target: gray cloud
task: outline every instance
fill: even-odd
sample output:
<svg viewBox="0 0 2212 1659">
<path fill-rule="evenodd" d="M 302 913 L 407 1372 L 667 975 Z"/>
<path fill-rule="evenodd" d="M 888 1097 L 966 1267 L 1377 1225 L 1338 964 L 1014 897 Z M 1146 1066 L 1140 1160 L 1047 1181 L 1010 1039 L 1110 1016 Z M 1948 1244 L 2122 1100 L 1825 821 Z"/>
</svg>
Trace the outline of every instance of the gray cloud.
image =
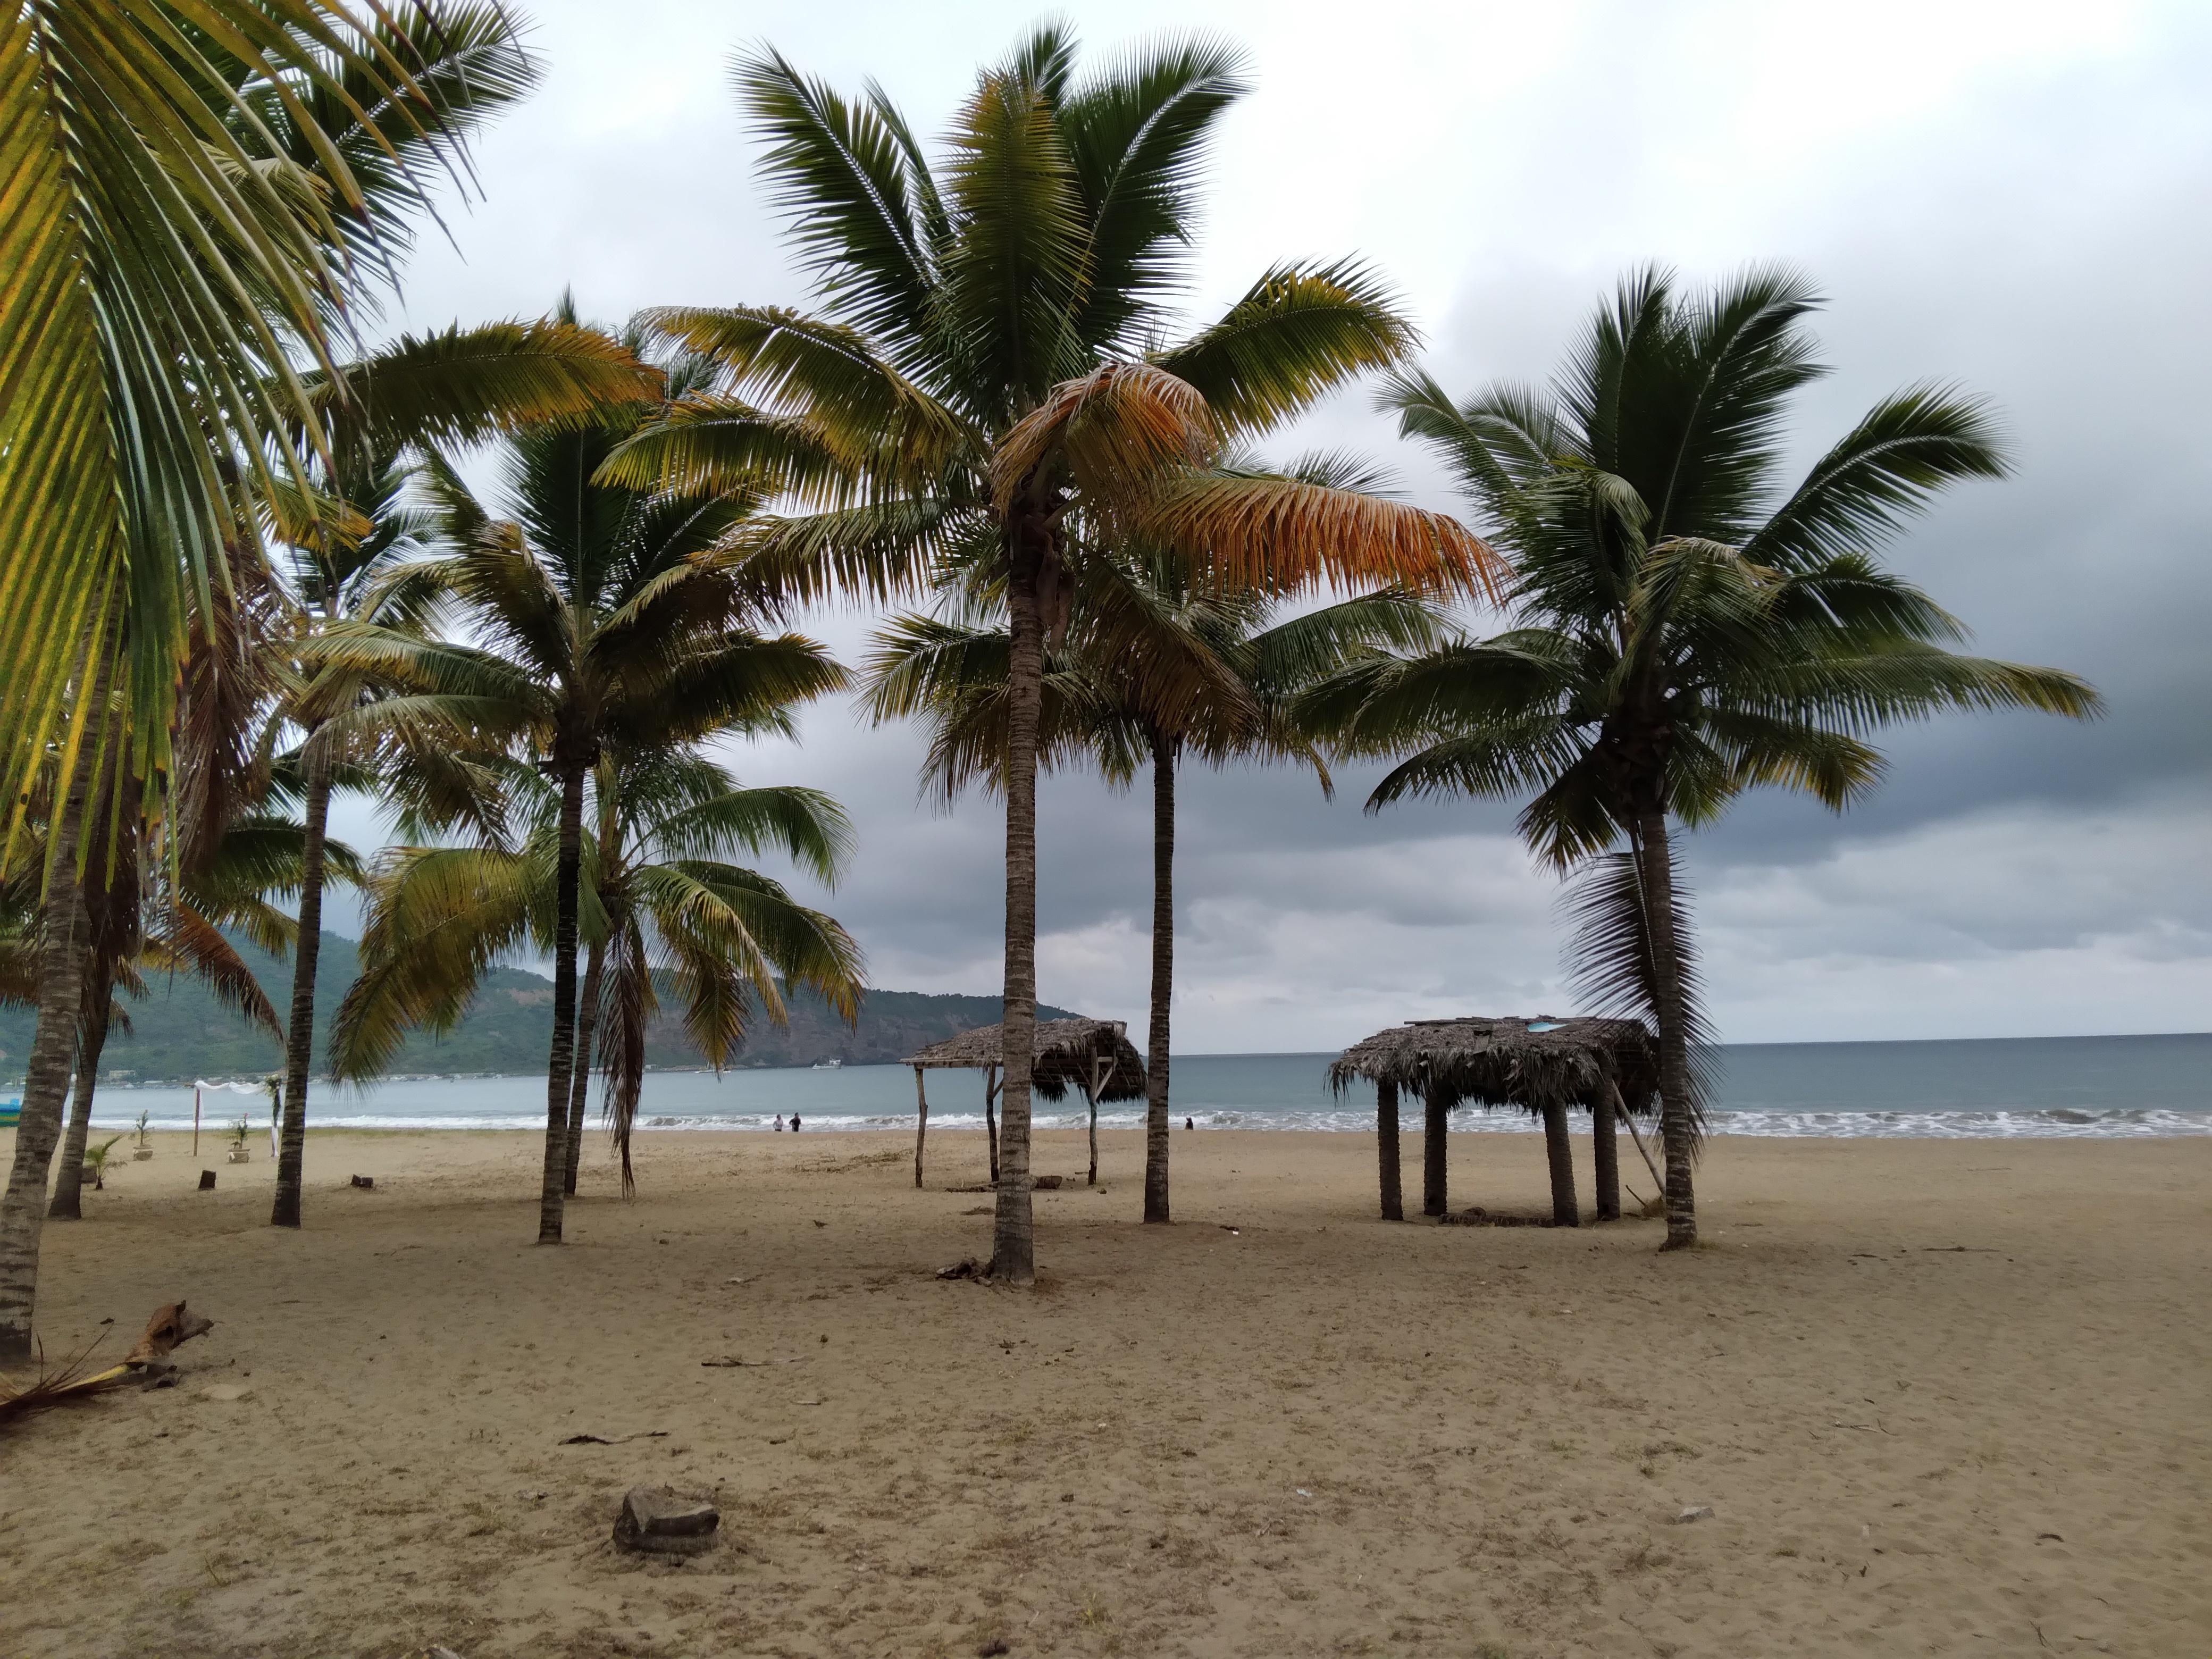
<svg viewBox="0 0 2212 1659">
<path fill-rule="evenodd" d="M 1839 12 L 1743 3 L 1650 8 L 1621 2 L 1570 7 L 1370 8 L 1354 36 L 1317 8 L 1231 3 L 1073 8 L 1094 51 L 1194 21 L 1249 44 L 1258 90 L 1224 129 L 1191 305 L 1205 315 L 1278 258 L 1359 252 L 1394 276 L 1430 331 L 1430 363 L 1449 386 L 1545 376 L 1590 307 L 1627 267 L 1656 258 L 1697 279 L 1768 257 L 1804 265 L 1834 298 L 1821 330 L 1834 374 L 1802 402 L 1798 460 L 1808 460 L 1878 396 L 1914 380 L 1958 380 L 1993 400 L 2014 437 L 2016 477 L 1948 497 L 1893 557 L 1974 628 L 1978 649 L 2076 669 L 2104 688 L 2111 717 L 2091 728 L 2017 716 L 1952 720 L 1895 735 L 1884 790 L 1843 819 L 1780 797 L 1752 801 L 1692 848 L 1713 1000 L 1724 1033 L 1737 1039 L 2201 1027 L 2212 977 L 2212 900 L 2200 851 L 2212 782 L 2207 482 L 2212 331 L 2204 319 L 2212 109 L 2200 93 L 2212 21 L 2197 7 L 1876 3 Z M 622 8 L 540 0 L 548 87 L 483 147 L 485 203 L 454 218 L 456 251 L 426 237 L 402 322 L 540 311 L 564 283 L 599 316 L 669 301 L 801 301 L 722 76 L 728 49 L 757 33 L 842 86 L 879 75 L 927 130 L 943 120 L 977 59 L 1002 52 L 1032 16 L 1015 5 L 760 7 L 737 16 L 664 0 Z M 1179 1045 L 1195 1049 L 1328 1047 L 1395 1018 L 1478 1007 L 1562 1006 L 1551 882 L 1513 842 L 1509 805 L 1437 803 L 1362 814 L 1372 768 L 1343 776 L 1334 804 L 1286 770 L 1188 774 L 1182 800 Z M 1001 878 L 995 805 L 976 797 L 944 815 L 915 800 L 914 732 L 862 730 L 843 706 L 810 711 L 800 742 L 733 754 L 748 779 L 817 783 L 842 797 L 862 830 L 860 860 L 828 903 L 868 945 L 878 983 L 988 991 L 998 981 Z M 1149 801 L 1071 776 L 1046 784 L 1042 819 L 1042 993 L 1052 1000 L 1141 1018 L 1150 896 Z M 1285 442 L 1343 445 L 1383 456 L 1418 500 L 1449 501 L 1448 483 L 1352 394 L 1334 400 Z M 837 611 L 809 620 L 851 660 L 868 619 Z"/>
</svg>

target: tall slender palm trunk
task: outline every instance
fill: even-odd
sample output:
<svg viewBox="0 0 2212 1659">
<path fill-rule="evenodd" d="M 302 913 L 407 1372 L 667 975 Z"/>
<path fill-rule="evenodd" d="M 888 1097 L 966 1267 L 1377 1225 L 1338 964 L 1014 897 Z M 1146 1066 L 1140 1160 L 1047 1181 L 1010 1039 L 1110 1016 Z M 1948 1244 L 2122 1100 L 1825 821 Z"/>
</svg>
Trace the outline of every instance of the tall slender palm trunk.
<svg viewBox="0 0 2212 1659">
<path fill-rule="evenodd" d="M 1030 1182 L 1030 1100 L 1036 1009 L 1036 772 L 1043 653 L 1042 622 L 1036 576 L 1041 547 L 1012 544 L 1008 706 L 1002 1085 L 992 1273 L 1018 1286 L 1033 1283 L 1035 1273 L 1033 1206 Z M 1050 532 L 1039 526 L 1022 527 L 1040 539 Z"/>
<path fill-rule="evenodd" d="M 1654 977 L 1653 999 L 1659 1027 L 1659 1076 L 1668 1232 L 1662 1249 L 1686 1249 L 1697 1242 L 1693 1176 L 1695 1128 L 1690 1089 L 1680 942 L 1676 935 L 1671 849 L 1664 809 L 1640 811 L 1637 822 L 1637 839 Z"/>
<path fill-rule="evenodd" d="M 294 976 L 286 1034 L 286 1054 L 278 1163 L 270 1224 L 296 1228 L 301 1226 L 307 1094 L 313 1047 L 316 981 L 318 970 L 331 766 L 327 747 L 311 729 L 302 751 L 306 765 L 305 836 Z"/>
<path fill-rule="evenodd" d="M 83 988 L 86 1008 L 82 1017 L 79 1052 L 70 1115 L 63 1143 L 54 1194 L 46 1212 L 50 1219 L 82 1219 L 82 1164 L 88 1141 L 89 1122 L 100 1060 L 108 1029 L 106 1006 L 112 990 L 96 964 L 88 963 Z"/>
<path fill-rule="evenodd" d="M 1170 1223 L 1170 1158 L 1171 1141 L 1170 1107 L 1170 1049 L 1174 945 L 1173 868 L 1176 834 L 1176 747 L 1170 739 L 1157 732 L 1152 734 L 1154 900 L 1152 935 L 1152 971 L 1146 1088 L 1147 1103 L 1144 1222 Z"/>
<path fill-rule="evenodd" d="M 577 989 L 577 950 L 582 812 L 585 766 L 571 757 L 562 762 L 562 799 L 557 866 L 553 1028 L 549 1062 L 547 1128 L 541 1188 L 539 1245 L 561 1243 L 568 1162 L 569 1097 L 574 1070 Z"/>
<path fill-rule="evenodd" d="M 605 941 L 599 940 L 591 946 L 581 990 L 568 1109 L 564 1195 L 572 1198 L 577 1191 L 582 1140 L 597 1023 L 598 1009 L 606 953 Z"/>
<path fill-rule="evenodd" d="M 62 1104 L 70 1085 L 79 1025 L 87 931 L 76 860 L 97 753 L 100 720 L 90 719 L 49 836 L 50 875 L 41 909 L 38 1018 L 28 1060 L 9 1184 L 0 1201 L 0 1365 L 24 1365 L 33 1358 L 37 1276 L 50 1163 L 62 1129 Z M 103 713 L 108 701 L 112 657 L 103 660 L 90 701 L 90 709 Z"/>
</svg>

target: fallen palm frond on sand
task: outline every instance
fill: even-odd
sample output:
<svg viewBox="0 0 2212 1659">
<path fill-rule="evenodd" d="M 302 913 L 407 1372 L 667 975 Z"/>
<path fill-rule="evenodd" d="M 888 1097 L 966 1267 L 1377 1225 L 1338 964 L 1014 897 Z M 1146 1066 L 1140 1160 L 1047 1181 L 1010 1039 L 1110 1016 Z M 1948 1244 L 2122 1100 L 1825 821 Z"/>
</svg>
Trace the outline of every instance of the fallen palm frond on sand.
<svg viewBox="0 0 2212 1659">
<path fill-rule="evenodd" d="M 168 1357 L 177 1346 L 212 1328 L 213 1321 L 188 1313 L 184 1301 L 157 1308 L 136 1346 L 122 1362 L 97 1371 L 91 1370 L 91 1346 L 55 1369 L 44 1368 L 27 1383 L 19 1385 L 0 1376 L 0 1427 L 41 1411 L 88 1399 L 135 1382 L 152 1382 L 170 1376 L 175 1367 Z"/>
</svg>

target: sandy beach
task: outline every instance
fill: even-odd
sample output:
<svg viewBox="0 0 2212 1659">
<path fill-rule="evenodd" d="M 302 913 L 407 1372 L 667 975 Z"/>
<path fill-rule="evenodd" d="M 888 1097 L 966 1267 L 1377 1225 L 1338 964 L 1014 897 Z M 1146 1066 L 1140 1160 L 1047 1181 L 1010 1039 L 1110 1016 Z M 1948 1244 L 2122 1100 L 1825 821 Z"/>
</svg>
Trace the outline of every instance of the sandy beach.
<svg viewBox="0 0 2212 1659">
<path fill-rule="evenodd" d="M 625 1203 L 596 1140 L 564 1249 L 533 1248 L 538 1144 L 525 1134 L 331 1133 L 312 1139 L 307 1231 L 268 1229 L 269 1163 L 233 1167 L 171 1135 L 46 1236 L 40 1324 L 50 1355 L 94 1342 L 118 1355 L 156 1304 L 180 1296 L 219 1322 L 182 1352 L 184 1382 L 35 1418 L 0 1439 L 0 1654 L 20 1656 L 398 1656 L 435 1643 L 464 1656 L 968 1655 L 998 1637 L 1013 1655 L 2203 1655 L 2212 1645 L 2211 1142 L 1716 1141 L 1701 1181 L 1706 1248 L 1662 1259 L 1656 1222 L 1569 1231 L 1389 1225 L 1373 1219 L 1373 1143 L 1353 1134 L 1177 1133 L 1176 1227 L 1141 1228 L 1138 1136 L 1108 1137 L 1102 1191 L 1083 1190 L 1080 1137 L 1047 1136 L 1036 1162 L 1076 1188 L 1038 1195 L 1042 1284 L 1033 1295 L 933 1277 L 988 1241 L 979 1136 L 933 1136 L 929 1191 L 914 1192 L 907 1136 L 665 1134 L 641 1139 L 640 1197 Z M 717 1500 L 726 1543 L 694 1564 L 641 1565 L 607 1540 L 623 1492 L 645 1482 Z M 1541 1208 L 1541 1149 L 1534 1137 L 1454 1138 L 1454 1204 Z"/>
</svg>

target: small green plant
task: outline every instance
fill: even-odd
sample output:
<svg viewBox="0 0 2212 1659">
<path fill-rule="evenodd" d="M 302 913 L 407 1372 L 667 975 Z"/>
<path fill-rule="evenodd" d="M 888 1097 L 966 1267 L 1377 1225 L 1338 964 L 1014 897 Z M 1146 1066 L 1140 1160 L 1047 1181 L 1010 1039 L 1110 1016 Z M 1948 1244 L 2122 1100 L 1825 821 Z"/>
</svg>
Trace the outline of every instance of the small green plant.
<svg viewBox="0 0 2212 1659">
<path fill-rule="evenodd" d="M 230 1127 L 230 1137 L 232 1145 L 236 1147 L 243 1148 L 251 1132 L 251 1123 L 247 1115 L 242 1114 Z"/>
<path fill-rule="evenodd" d="M 148 1110 L 143 1109 L 137 1120 L 135 1127 L 137 1149 L 141 1151 L 150 1150 L 149 1125 L 149 1115 Z"/>
<path fill-rule="evenodd" d="M 119 1134 L 111 1138 L 96 1147 L 88 1146 L 82 1160 L 83 1169 L 92 1174 L 94 1190 L 104 1190 L 104 1170 L 112 1151 L 125 1137 Z"/>
</svg>

